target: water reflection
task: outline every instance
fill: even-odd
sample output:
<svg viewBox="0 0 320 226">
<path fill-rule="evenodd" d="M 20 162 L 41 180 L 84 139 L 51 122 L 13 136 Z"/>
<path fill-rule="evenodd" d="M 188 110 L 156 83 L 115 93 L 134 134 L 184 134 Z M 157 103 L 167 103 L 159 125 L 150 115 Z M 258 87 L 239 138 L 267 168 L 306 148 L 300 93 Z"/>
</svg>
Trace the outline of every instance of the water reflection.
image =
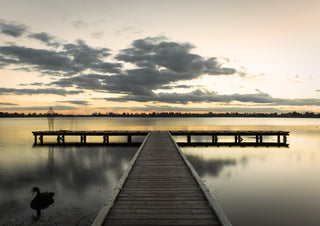
<svg viewBox="0 0 320 226">
<path fill-rule="evenodd" d="M 0 167 L 0 225 L 15 224 L 20 225 L 29 224 L 33 214 L 26 208 L 30 202 L 30 193 L 28 192 L 35 184 L 44 189 L 56 192 L 56 201 L 52 207 L 46 210 L 37 223 L 41 225 L 53 224 L 64 224 L 67 222 L 72 225 L 79 223 L 79 225 L 88 225 L 92 221 L 103 204 L 113 193 L 113 189 L 116 185 L 128 163 L 136 151 L 136 147 L 42 147 L 28 150 L 28 155 L 33 156 L 38 160 L 31 164 L 18 165 L 12 165 L 8 168 L 4 167 Z M 50 218 L 50 224 L 47 222 Z"/>
<path fill-rule="evenodd" d="M 279 225 L 283 226 L 290 225 L 319 225 L 318 211 L 320 206 L 319 192 L 320 188 L 320 181 L 316 179 L 318 174 L 315 172 L 320 172 L 319 131 L 315 130 L 313 126 L 302 126 L 297 126 L 290 135 L 290 148 L 261 147 L 231 148 L 208 148 L 190 147 L 182 149 L 211 192 L 222 208 L 233 225 L 241 226 L 266 225 Z"/>
<path fill-rule="evenodd" d="M 320 203 L 319 193 L 320 187 L 320 181 L 318 177 L 320 170 L 320 144 L 319 140 L 320 132 L 320 120 L 316 119 L 240 118 L 102 118 L 55 118 L 55 129 L 76 130 L 280 130 L 291 131 L 287 141 L 291 144 L 289 148 L 195 148 L 191 151 L 183 147 L 184 151 L 231 221 L 233 225 L 320 225 L 319 215 Z M 48 122 L 46 118 L 38 118 L 18 119 L 0 119 L 0 225 L 27 225 L 34 224 L 32 217 L 34 211 L 30 209 L 30 188 L 37 184 L 42 190 L 55 191 L 55 202 L 47 209 L 43 213 L 35 225 L 89 225 L 105 201 L 113 194 L 113 190 L 127 165 L 137 148 L 125 147 L 44 147 L 32 148 L 33 139 L 31 131 L 48 130 Z"/>
<path fill-rule="evenodd" d="M 50 146 L 48 152 L 48 162 L 47 167 L 48 165 L 48 171 L 51 172 L 54 170 L 54 147 L 52 146 Z"/>
<path fill-rule="evenodd" d="M 227 159 L 223 160 L 219 159 L 211 159 L 207 160 L 202 157 L 193 155 L 187 155 L 188 160 L 190 161 L 194 168 L 196 168 L 199 175 L 199 176 L 203 178 L 206 175 L 214 176 L 218 176 L 225 166 L 230 166 L 238 164 L 236 163 L 238 162 L 234 159 Z"/>
<path fill-rule="evenodd" d="M 47 113 L 48 125 L 49 131 L 54 131 L 54 115 L 55 117 L 54 113 L 55 114 L 52 107 L 50 107 L 48 112 Z"/>
</svg>

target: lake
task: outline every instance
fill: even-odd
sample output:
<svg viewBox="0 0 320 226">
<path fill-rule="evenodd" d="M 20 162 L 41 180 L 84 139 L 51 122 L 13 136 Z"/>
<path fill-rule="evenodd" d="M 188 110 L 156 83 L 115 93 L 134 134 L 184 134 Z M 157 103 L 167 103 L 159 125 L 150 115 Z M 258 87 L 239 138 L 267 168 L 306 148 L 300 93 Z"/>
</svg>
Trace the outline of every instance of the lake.
<svg viewBox="0 0 320 226">
<path fill-rule="evenodd" d="M 186 147 L 181 148 L 233 225 L 320 225 L 319 211 L 320 207 L 320 119 L 258 118 L 54 118 L 54 128 L 68 130 L 285 130 L 290 132 L 288 139 L 289 147 Z M 33 136 L 31 131 L 48 130 L 48 120 L 44 118 L 0 118 L 0 225 L 90 225 L 105 201 L 112 197 L 115 186 L 138 148 L 123 146 L 85 146 L 79 147 L 67 146 L 63 147 L 33 146 Z M 43 191 L 51 191 L 55 193 L 55 203 L 42 211 L 39 221 L 34 219 L 36 212 L 29 207 L 33 196 L 30 189 L 36 185 Z"/>
</svg>

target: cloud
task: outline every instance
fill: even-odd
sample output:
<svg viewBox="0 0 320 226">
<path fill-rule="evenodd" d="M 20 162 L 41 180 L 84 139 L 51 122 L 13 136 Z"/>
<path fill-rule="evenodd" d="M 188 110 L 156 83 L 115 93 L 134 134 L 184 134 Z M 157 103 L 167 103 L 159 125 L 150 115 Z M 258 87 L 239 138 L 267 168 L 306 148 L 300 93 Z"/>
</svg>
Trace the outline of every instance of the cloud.
<svg viewBox="0 0 320 226">
<path fill-rule="evenodd" d="M 60 79 L 56 81 L 49 84 L 50 85 L 55 85 L 59 87 L 75 87 L 80 89 L 97 90 L 102 90 L 103 88 L 103 82 L 102 82 L 105 77 L 104 75 L 94 74 L 87 74 L 85 75 L 81 75 L 74 77 L 70 78 L 66 78 Z"/>
<path fill-rule="evenodd" d="M 105 92 L 130 94 L 134 96 L 137 95 L 144 95 L 149 96 L 154 94 L 153 90 L 161 88 L 162 86 L 170 83 L 173 81 L 178 81 L 170 72 L 164 71 L 159 71 L 154 69 L 144 68 L 137 69 L 127 70 L 120 74 L 114 75 L 92 74 L 86 74 L 77 76 L 70 78 L 64 78 L 54 82 L 50 83 L 50 85 L 56 85 L 62 87 L 76 87 L 82 89 L 86 89 L 97 90 Z"/>
<path fill-rule="evenodd" d="M 195 87 L 191 85 L 168 85 L 166 86 L 161 86 L 161 89 L 166 90 L 179 89 L 183 88 L 181 89 L 187 89 Z"/>
<path fill-rule="evenodd" d="M 100 39 L 104 36 L 104 33 L 102 32 L 95 32 L 91 33 L 91 35 L 93 38 Z"/>
<path fill-rule="evenodd" d="M 49 106 L 32 106 L 30 107 L 8 107 L 0 108 L 0 111 L 28 111 L 26 110 L 37 111 L 46 110 L 46 112 L 49 108 Z M 54 110 L 76 110 L 77 108 L 73 106 L 54 106 Z"/>
<path fill-rule="evenodd" d="M 35 83 L 25 84 L 18 84 L 21 86 L 30 86 L 28 85 L 37 86 L 44 86 L 45 84 L 46 83 L 38 82 L 33 82 Z"/>
<path fill-rule="evenodd" d="M 211 91 L 198 89 L 188 93 L 163 93 L 155 94 L 152 96 L 132 96 L 126 95 L 122 97 L 118 98 L 113 98 L 115 99 L 108 98 L 108 100 L 121 101 L 128 101 L 147 102 L 151 102 L 174 103 L 181 104 L 196 103 L 200 103 L 204 102 L 208 103 L 219 102 L 229 103 L 233 101 L 245 102 L 260 103 L 272 103 L 272 98 L 270 95 L 262 93 L 260 94 L 241 94 L 223 95 L 219 95 L 218 93 Z"/>
<path fill-rule="evenodd" d="M 86 70 L 92 70 L 105 73 L 118 73 L 123 64 L 117 63 L 105 62 L 103 59 L 110 55 L 108 48 L 94 48 L 87 45 L 83 41 L 79 40 L 74 44 L 67 44 L 63 45 L 63 51 L 57 51 L 42 49 L 36 49 L 13 45 L 9 46 L 0 46 L 0 57 L 6 61 L 2 61 L 3 65 L 27 65 L 37 71 L 50 75 L 60 75 L 71 76 Z"/>
<path fill-rule="evenodd" d="M 226 103 L 237 102 L 270 105 L 288 105 L 295 106 L 312 105 L 319 106 L 319 99 L 288 99 L 274 98 L 260 90 L 256 89 L 254 94 L 239 94 L 221 95 L 215 92 L 199 88 L 187 93 L 171 93 L 175 89 L 196 89 L 194 85 L 180 85 L 179 82 L 197 79 L 204 75 L 211 76 L 239 76 L 244 77 L 248 76 L 244 69 L 237 70 L 230 67 L 224 67 L 216 57 L 206 57 L 193 53 L 195 46 L 189 43 L 170 41 L 165 36 L 150 37 L 134 40 L 129 47 L 121 50 L 113 56 L 109 48 L 101 47 L 92 47 L 80 39 L 73 43 L 59 43 L 55 37 L 45 32 L 33 33 L 29 32 L 27 26 L 19 24 L 0 21 L 0 29 L 2 33 L 15 37 L 19 37 L 28 33 L 26 37 L 35 39 L 44 43 L 48 46 L 59 47 L 59 50 L 37 49 L 13 44 L 6 46 L 0 46 L 0 67 L 4 67 L 9 65 L 14 66 L 16 70 L 37 71 L 49 76 L 54 76 L 56 80 L 48 84 L 33 83 L 28 85 L 39 86 L 54 86 L 59 88 L 35 89 L 20 89 L 0 88 L 0 95 L 9 94 L 42 94 L 71 95 L 82 93 L 86 90 L 91 90 L 101 92 L 123 94 L 117 98 L 111 98 L 107 100 L 124 102 L 129 101 L 179 104 L 202 103 Z M 64 103 L 86 105 L 87 101 L 67 101 Z M 87 26 L 83 21 L 74 22 L 74 26 L 80 27 Z M 76 91 L 66 91 L 67 86 L 79 89 Z M 171 92 L 156 93 L 155 90 L 170 90 Z M 133 67 L 123 67 L 128 64 Z M 299 75 L 294 77 L 299 80 Z"/>
<path fill-rule="evenodd" d="M 150 37 L 133 41 L 130 47 L 122 50 L 116 55 L 115 59 L 136 65 L 135 69 L 126 70 L 115 76 L 108 76 L 105 80 L 106 85 L 105 88 L 111 92 L 128 93 L 132 95 L 154 95 L 153 90 L 160 89 L 174 82 L 196 79 L 206 74 L 213 75 L 232 75 L 236 73 L 236 70 L 232 68 L 225 68 L 219 63 L 217 58 L 213 57 L 209 58 L 205 58 L 199 55 L 191 53 L 191 50 L 195 47 L 189 43 L 182 43 L 167 41 L 167 37 Z"/>
<path fill-rule="evenodd" d="M 286 112 L 274 107 L 265 107 L 261 108 L 257 107 L 204 107 L 206 108 L 194 107 L 177 106 L 163 105 L 159 106 L 157 105 L 146 105 L 142 107 L 130 107 L 130 110 L 135 111 L 142 112 L 140 111 L 147 112 L 181 112 L 179 111 L 186 112 L 238 112 L 254 112 L 258 113 L 275 112 Z M 115 111 L 126 111 L 129 109 L 125 107 L 113 107 L 112 110 Z"/>
<path fill-rule="evenodd" d="M 282 105 L 299 106 L 320 106 L 320 99 L 313 98 L 297 99 L 299 98 L 291 99 L 276 99 L 275 97 L 275 103 L 278 105 Z"/>
<path fill-rule="evenodd" d="M 261 92 L 257 94 L 241 94 L 219 95 L 218 93 L 206 90 L 197 89 L 197 90 L 191 92 L 185 93 L 163 93 L 155 94 L 151 96 L 143 95 L 125 95 L 121 97 L 115 98 L 108 98 L 105 100 L 111 101 L 124 102 L 128 101 L 145 102 L 165 103 L 176 104 L 204 103 L 230 103 L 235 101 L 243 103 L 264 104 L 264 106 L 269 105 L 289 105 L 302 106 L 307 105 L 312 106 L 320 106 L 320 99 L 316 99 L 312 98 L 308 99 L 291 99 L 273 98 L 271 95 Z"/>
<path fill-rule="evenodd" d="M 82 91 L 67 91 L 64 89 L 56 89 L 52 88 L 42 89 L 24 89 L 6 88 L 0 88 L 0 95 L 14 94 L 17 95 L 25 95 L 42 94 L 46 94 L 63 95 L 61 96 L 70 95 L 74 95 L 79 94 L 84 92 Z"/>
<path fill-rule="evenodd" d="M 176 76 L 176 74 L 166 70 L 159 70 L 151 68 L 139 68 L 137 69 L 126 70 L 124 73 L 113 76 L 108 76 L 104 78 L 105 84 L 104 89 L 114 93 L 126 93 L 132 95 L 143 95 L 150 96 L 154 95 L 153 90 L 159 89 L 164 85 L 166 85 L 172 82 L 176 82 L 180 80 L 179 76 Z"/>
<path fill-rule="evenodd" d="M 13 59 L 9 59 L 2 56 L 0 56 L 0 68 L 4 67 L 10 64 L 14 64 L 18 62 L 17 61 Z"/>
<path fill-rule="evenodd" d="M 35 33 L 31 33 L 26 25 L 20 24 L 14 22 L 10 22 L 2 20 L 0 20 L 0 32 L 6 35 L 8 35 L 17 38 L 29 33 L 28 37 L 31 38 L 38 40 L 50 46 L 58 47 L 60 45 L 55 39 L 55 37 L 45 32 Z"/>
<path fill-rule="evenodd" d="M 24 47 L 16 46 L 2 46 L 0 49 L 0 53 L 8 57 L 11 57 L 11 60 L 15 60 L 16 64 L 22 64 L 22 65 L 26 64 L 34 67 L 38 70 L 60 71 L 64 72 L 72 69 L 75 70 L 75 68 L 70 59 L 64 55 L 60 53 L 52 51 L 41 49 L 36 49 Z"/>
<path fill-rule="evenodd" d="M 115 57 L 118 62 L 105 60 L 111 56 L 110 49 L 106 48 L 95 48 L 88 45 L 83 41 L 79 40 L 74 43 L 61 44 L 62 50 L 58 51 L 43 49 L 37 49 L 13 45 L 0 47 L 0 57 L 4 60 L 1 66 L 10 65 L 16 65 L 21 70 L 31 69 L 52 76 L 64 76 L 66 77 L 48 84 L 63 87 L 76 87 L 80 89 L 98 90 L 103 92 L 120 93 L 136 96 L 155 96 L 154 90 L 161 89 L 167 89 L 174 84 L 180 81 L 196 79 L 206 74 L 215 76 L 222 75 L 235 75 L 236 69 L 223 67 L 215 57 L 205 58 L 197 54 L 190 53 L 195 47 L 189 43 L 182 43 L 169 41 L 166 37 L 150 37 L 133 41 L 130 47 L 120 51 Z M 36 39 L 49 45 L 55 44 L 54 37 L 44 32 L 32 33 L 27 37 Z M 123 69 L 123 63 L 130 63 L 134 65 L 134 69 Z"/>
<path fill-rule="evenodd" d="M 31 38 L 38 40 L 44 43 L 49 46 L 58 47 L 59 47 L 60 43 L 58 43 L 55 39 L 55 37 L 49 34 L 44 32 L 39 32 L 41 33 L 34 33 L 29 35 L 28 37 Z"/>
<path fill-rule="evenodd" d="M 130 26 L 127 26 L 116 30 L 115 32 L 117 35 L 121 35 L 130 33 L 135 34 L 140 34 L 143 32 L 135 30 L 135 28 Z"/>
<path fill-rule="evenodd" d="M 72 64 L 76 66 L 79 71 L 83 71 L 89 69 L 96 71 L 107 73 L 118 73 L 123 64 L 119 63 L 104 62 L 105 57 L 111 56 L 110 49 L 106 48 L 96 48 L 88 46 L 84 41 L 79 40 L 74 44 L 65 44 L 64 47 L 65 51 L 63 53 L 71 59 L 72 59 Z"/>
<path fill-rule="evenodd" d="M 232 68 L 223 68 L 215 57 L 205 59 L 199 55 L 191 53 L 191 50 L 195 48 L 191 43 L 182 43 L 167 41 L 165 37 L 151 37 L 143 39 L 140 39 L 133 41 L 130 48 L 124 49 L 116 56 L 116 59 L 127 62 L 133 63 L 140 67 L 155 68 L 162 68 L 166 70 L 170 70 L 172 72 L 178 73 L 186 79 L 191 79 L 203 74 L 217 75 L 226 74 L 232 74 L 236 73 L 236 70 Z"/>
<path fill-rule="evenodd" d="M 0 32 L 6 35 L 8 35 L 14 37 L 19 37 L 23 35 L 27 30 L 27 26 L 23 25 L 24 24 L 19 24 L 15 22 L 9 22 L 2 20 L 0 20 Z"/>
<path fill-rule="evenodd" d="M 78 29 L 88 27 L 89 25 L 89 24 L 83 21 L 79 21 L 81 20 L 77 21 L 74 21 L 72 24 L 74 27 Z"/>
<path fill-rule="evenodd" d="M 6 105 L 11 106 L 9 105 L 14 106 L 18 105 L 19 104 L 11 103 L 0 102 L 0 105 Z"/>
<path fill-rule="evenodd" d="M 122 50 L 116 55 L 115 59 L 126 63 L 130 63 L 136 66 L 132 69 L 124 69 L 120 70 L 121 63 L 114 68 L 115 64 L 105 63 L 98 63 L 91 65 L 93 61 L 98 61 L 95 57 L 94 50 L 91 55 L 91 58 L 86 55 L 79 54 L 75 56 L 74 62 L 84 64 L 98 72 L 104 73 L 103 68 L 107 68 L 107 71 L 113 71 L 113 75 L 108 74 L 96 75 L 91 74 L 75 76 L 71 78 L 64 78 L 51 84 L 65 87 L 77 86 L 78 88 L 91 89 L 114 93 L 123 93 L 135 96 L 155 96 L 154 90 L 163 88 L 168 90 L 168 85 L 182 81 L 196 79 L 206 74 L 217 76 L 220 75 L 234 75 L 237 71 L 232 68 L 226 68 L 221 65 L 216 57 L 206 58 L 199 55 L 190 53 L 194 46 L 189 43 L 167 42 L 165 37 L 154 37 L 150 38 L 140 39 L 133 41 L 130 47 Z M 72 52 L 68 47 L 68 52 Z M 88 51 L 82 51 L 87 53 Z"/>
<path fill-rule="evenodd" d="M 67 103 L 77 105 L 89 105 L 89 102 L 87 101 L 78 101 L 72 100 L 74 101 L 57 101 L 60 102 Z"/>
</svg>

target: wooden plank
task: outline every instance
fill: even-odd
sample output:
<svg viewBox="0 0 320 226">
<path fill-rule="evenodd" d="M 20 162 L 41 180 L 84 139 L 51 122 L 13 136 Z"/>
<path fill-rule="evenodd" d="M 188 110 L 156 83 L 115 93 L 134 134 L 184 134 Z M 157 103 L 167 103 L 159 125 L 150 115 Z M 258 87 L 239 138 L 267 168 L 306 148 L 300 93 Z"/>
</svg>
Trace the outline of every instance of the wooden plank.
<svg viewBox="0 0 320 226">
<path fill-rule="evenodd" d="M 146 210 L 155 211 L 171 211 L 184 212 L 188 212 L 192 213 L 194 210 L 210 211 L 208 212 L 212 213 L 212 209 L 208 209 L 207 206 L 203 206 L 185 205 L 180 206 L 178 205 L 147 205 L 149 206 L 141 205 L 129 205 L 131 206 L 125 205 L 118 205 L 117 203 L 117 209 L 112 210 L 114 211 L 118 211 L 118 209 L 123 209 L 123 211 L 128 211 L 126 210 L 135 211 L 137 210 L 142 211 Z"/>
<path fill-rule="evenodd" d="M 173 191 L 167 192 L 142 192 L 138 193 L 130 192 L 127 191 L 120 194 L 119 197 L 131 199 L 134 197 L 135 199 L 139 199 L 143 200 L 145 198 L 154 198 L 161 199 L 170 198 L 175 197 L 173 198 L 190 197 L 194 197 L 203 198 L 203 196 L 202 194 L 198 194 L 194 192 L 185 193 L 177 192 L 171 192 Z"/>
<path fill-rule="evenodd" d="M 158 219 L 159 220 L 163 219 L 170 220 L 206 220 L 217 221 L 213 215 L 212 216 L 212 212 L 210 213 L 199 213 L 195 214 L 185 213 L 174 213 L 170 212 L 164 213 L 155 213 L 151 214 L 145 213 L 133 213 L 130 211 L 125 214 L 121 213 L 115 214 L 114 212 L 112 218 L 114 220 L 116 219 L 121 220 L 125 219 L 134 220 L 146 221 L 147 220 L 154 220 Z"/>
<path fill-rule="evenodd" d="M 188 200 L 189 201 L 201 201 L 206 199 L 202 196 L 191 195 L 187 196 L 169 195 L 163 196 L 165 195 L 151 195 L 145 196 L 147 195 L 142 195 L 136 196 L 138 195 L 133 195 L 127 196 L 119 195 L 117 199 L 117 202 L 122 201 L 128 201 L 128 202 L 132 201 L 136 202 L 136 200 L 138 200 L 144 202 L 148 202 L 152 201 L 156 202 L 169 201 L 182 201 L 184 205 L 185 204 L 186 196 Z"/>
<path fill-rule="evenodd" d="M 174 208 L 168 209 L 164 209 L 146 208 L 145 209 L 139 208 L 133 209 L 129 208 L 125 208 L 125 206 L 121 206 L 124 208 L 118 208 L 114 210 L 114 214 L 123 214 L 124 211 L 129 211 L 133 214 L 149 214 L 153 215 L 160 214 L 168 214 L 168 212 L 169 212 L 173 214 L 212 214 L 212 210 L 207 208 L 202 208 L 194 209 L 196 208 L 186 209 L 172 209 Z"/>
<path fill-rule="evenodd" d="M 214 223 L 210 220 L 170 220 L 162 219 L 158 219 L 156 220 L 150 220 L 142 222 L 141 220 L 112 220 L 108 221 L 105 225 L 119 226 L 121 225 L 132 226 L 143 226 L 158 225 L 165 226 L 180 225 L 189 226 L 187 225 L 194 226 L 213 226 L 220 225 L 219 221 Z"/>
<path fill-rule="evenodd" d="M 145 193 L 150 193 L 154 192 L 155 193 L 160 192 L 167 193 L 165 192 L 174 193 L 174 192 L 181 193 L 192 193 L 197 191 L 198 189 L 193 186 L 188 188 L 179 187 L 177 188 L 175 187 L 163 189 L 164 188 L 142 188 L 130 187 L 132 188 L 124 187 L 122 190 L 129 193 L 132 192 L 140 193 L 138 192 Z"/>
</svg>

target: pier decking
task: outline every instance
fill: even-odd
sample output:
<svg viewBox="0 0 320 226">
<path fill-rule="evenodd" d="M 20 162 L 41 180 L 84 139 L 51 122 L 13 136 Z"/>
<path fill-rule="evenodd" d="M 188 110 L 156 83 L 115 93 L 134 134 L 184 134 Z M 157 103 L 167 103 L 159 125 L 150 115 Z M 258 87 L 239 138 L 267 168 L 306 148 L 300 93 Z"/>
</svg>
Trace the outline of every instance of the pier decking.
<svg viewBox="0 0 320 226">
<path fill-rule="evenodd" d="M 218 205 L 213 199 L 205 186 L 193 168 L 179 148 L 169 132 L 151 132 L 146 138 L 135 155 L 115 192 L 114 198 L 105 204 L 99 213 L 92 225 L 187 225 L 232 225 Z"/>
<path fill-rule="evenodd" d="M 175 137 L 181 136 L 186 138 L 186 140 L 178 143 L 179 145 L 186 146 L 202 145 L 207 146 L 288 146 L 287 139 L 289 132 L 285 131 L 168 131 Z M 127 142 L 119 144 L 140 145 L 141 142 L 133 142 L 132 137 L 137 136 L 146 136 L 149 131 L 80 131 L 59 130 L 55 131 L 36 131 L 32 132 L 34 136 L 34 145 L 85 145 L 99 144 L 102 145 L 114 145 L 119 143 L 110 142 L 110 137 L 115 136 L 125 136 Z M 49 143 L 44 141 L 44 137 L 48 137 L 51 136 L 56 136 L 57 143 Z M 101 137 L 101 141 L 97 143 L 88 142 L 86 138 L 96 136 L 97 137 Z M 66 137 L 72 137 L 79 136 L 78 142 L 71 142 L 66 141 Z M 197 139 L 193 140 L 193 138 L 200 136 L 210 138 L 209 141 L 198 141 Z M 223 138 L 229 138 L 227 141 Z M 273 137 L 273 141 L 269 140 Z"/>
</svg>

